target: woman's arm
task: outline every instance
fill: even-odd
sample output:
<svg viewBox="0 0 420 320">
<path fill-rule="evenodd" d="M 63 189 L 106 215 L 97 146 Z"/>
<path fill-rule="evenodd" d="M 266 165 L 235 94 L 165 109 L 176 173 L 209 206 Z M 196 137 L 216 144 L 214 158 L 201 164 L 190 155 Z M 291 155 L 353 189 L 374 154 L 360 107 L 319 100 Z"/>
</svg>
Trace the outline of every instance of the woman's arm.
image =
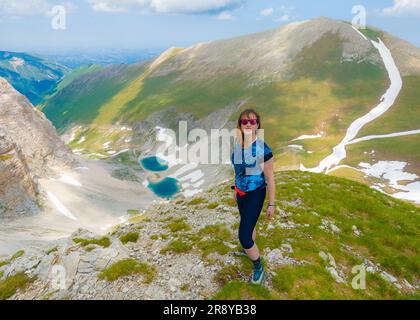
<svg viewBox="0 0 420 320">
<path fill-rule="evenodd" d="M 267 209 L 267 215 L 270 219 L 273 216 L 275 207 L 271 205 L 275 205 L 275 191 L 274 170 L 274 161 L 272 157 L 271 159 L 265 162 L 264 163 L 264 175 L 266 179 L 268 187 L 269 199 L 269 205 Z"/>
</svg>

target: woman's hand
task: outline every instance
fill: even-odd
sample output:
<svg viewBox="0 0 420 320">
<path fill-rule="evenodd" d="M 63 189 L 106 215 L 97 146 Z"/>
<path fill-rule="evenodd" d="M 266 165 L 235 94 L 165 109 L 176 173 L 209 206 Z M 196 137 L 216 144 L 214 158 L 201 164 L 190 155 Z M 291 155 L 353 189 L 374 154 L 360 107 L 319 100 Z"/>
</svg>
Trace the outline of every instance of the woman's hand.
<svg viewBox="0 0 420 320">
<path fill-rule="evenodd" d="M 237 193 L 235 190 L 234 195 L 234 199 L 237 204 Z"/>
<path fill-rule="evenodd" d="M 267 218 L 270 219 L 272 218 L 275 212 L 275 207 L 273 206 L 268 206 L 266 213 Z"/>
</svg>

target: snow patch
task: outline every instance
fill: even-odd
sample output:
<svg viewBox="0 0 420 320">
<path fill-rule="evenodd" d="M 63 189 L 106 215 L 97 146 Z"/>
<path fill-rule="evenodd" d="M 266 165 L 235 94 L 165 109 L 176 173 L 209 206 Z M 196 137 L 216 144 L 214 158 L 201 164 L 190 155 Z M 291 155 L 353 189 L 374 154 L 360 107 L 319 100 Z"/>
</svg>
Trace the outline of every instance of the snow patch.
<svg viewBox="0 0 420 320">
<path fill-rule="evenodd" d="M 389 187 L 401 191 L 390 195 L 396 198 L 413 201 L 420 204 L 420 181 L 413 182 L 406 185 L 399 184 L 400 181 L 413 181 L 419 178 L 419 176 L 413 173 L 403 172 L 408 163 L 401 161 L 380 161 L 372 165 L 363 162 L 359 163 L 360 170 L 366 174 L 374 177 L 384 179 L 389 181 Z M 383 190 L 384 185 L 379 183 L 371 187 L 386 194 Z"/>
<path fill-rule="evenodd" d="M 61 181 L 67 184 L 72 185 L 78 187 L 82 187 L 82 184 L 75 178 L 69 173 L 62 173 L 60 176 L 59 181 Z"/>
<path fill-rule="evenodd" d="M 54 194 L 48 191 L 47 192 L 48 196 L 51 201 L 60 213 L 70 219 L 77 221 L 76 217 L 68 210 Z"/>
<path fill-rule="evenodd" d="M 322 130 L 321 133 L 314 135 L 302 135 L 297 138 L 293 139 L 292 141 L 304 140 L 308 139 L 312 139 L 321 138 L 324 134 L 324 133 Z"/>
</svg>

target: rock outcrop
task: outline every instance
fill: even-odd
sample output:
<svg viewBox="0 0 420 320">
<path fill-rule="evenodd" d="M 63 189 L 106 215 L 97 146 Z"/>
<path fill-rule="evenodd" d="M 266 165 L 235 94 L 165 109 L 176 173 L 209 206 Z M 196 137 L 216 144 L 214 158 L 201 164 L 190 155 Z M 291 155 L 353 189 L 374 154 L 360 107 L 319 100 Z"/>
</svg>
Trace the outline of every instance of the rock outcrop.
<svg viewBox="0 0 420 320">
<path fill-rule="evenodd" d="M 0 217 L 11 216 L 15 213 L 23 213 L 31 211 L 37 208 L 36 199 L 38 192 L 37 179 L 48 174 L 56 166 L 71 166 L 77 163 L 71 151 L 60 139 L 55 129 L 43 113 L 33 107 L 28 99 L 15 90 L 5 79 L 0 78 Z"/>
<path fill-rule="evenodd" d="M 0 133 L 0 211 L 5 215 L 10 215 L 14 213 L 22 213 L 27 211 L 31 211 L 35 209 L 36 197 L 38 192 L 37 187 L 24 159 L 20 149 L 18 149 L 16 145 L 8 140 L 4 134 Z"/>
</svg>

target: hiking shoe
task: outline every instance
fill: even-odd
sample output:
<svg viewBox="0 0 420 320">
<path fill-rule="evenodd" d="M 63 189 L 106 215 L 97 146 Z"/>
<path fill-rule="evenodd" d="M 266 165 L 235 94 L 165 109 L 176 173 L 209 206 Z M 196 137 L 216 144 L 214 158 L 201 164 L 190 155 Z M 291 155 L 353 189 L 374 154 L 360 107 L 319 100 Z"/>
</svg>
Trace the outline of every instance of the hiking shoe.
<svg viewBox="0 0 420 320">
<path fill-rule="evenodd" d="M 265 275 L 265 272 L 264 267 L 261 263 L 261 268 L 257 269 L 254 269 L 253 272 L 252 276 L 251 283 L 256 284 L 261 284 Z"/>
</svg>

